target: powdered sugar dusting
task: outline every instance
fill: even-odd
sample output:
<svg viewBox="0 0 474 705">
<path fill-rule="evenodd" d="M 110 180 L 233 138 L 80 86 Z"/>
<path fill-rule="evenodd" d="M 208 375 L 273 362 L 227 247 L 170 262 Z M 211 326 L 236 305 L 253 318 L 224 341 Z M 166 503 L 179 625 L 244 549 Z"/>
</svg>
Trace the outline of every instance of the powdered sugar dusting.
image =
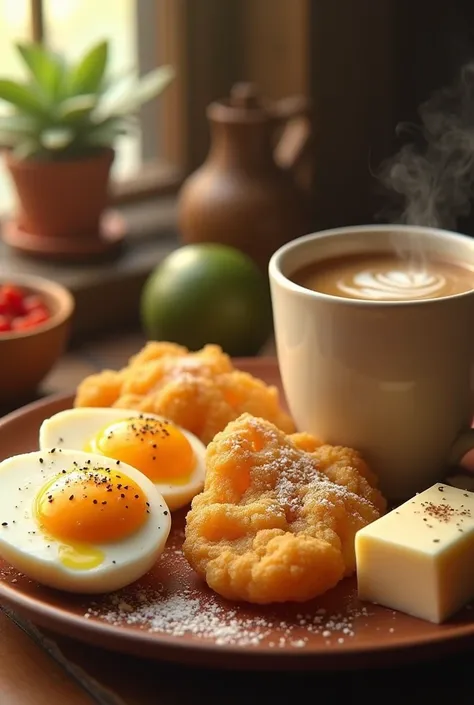
<svg viewBox="0 0 474 705">
<path fill-rule="evenodd" d="M 297 614 L 296 619 L 281 620 L 267 614 L 246 616 L 239 606 L 227 605 L 211 595 L 204 600 L 191 589 L 183 588 L 171 594 L 159 590 L 143 589 L 112 595 L 102 602 L 92 604 L 85 613 L 86 619 L 95 618 L 115 626 L 135 626 L 152 633 L 177 637 L 191 635 L 196 638 L 210 640 L 218 645 L 251 646 L 265 644 L 271 648 L 291 647 L 301 649 L 307 645 L 310 635 L 320 635 L 327 641 L 335 638 L 335 643 L 343 644 L 346 638 L 355 637 L 353 619 L 370 616 L 367 607 L 354 608 L 345 613 L 330 614 L 324 609 L 314 612 Z"/>
<path fill-rule="evenodd" d="M 235 450 L 235 454 L 247 459 L 253 466 L 252 481 L 253 489 L 258 488 L 262 493 L 273 492 L 275 496 L 275 507 L 277 512 L 284 508 L 287 518 L 290 522 L 299 516 L 301 508 L 304 504 L 306 495 L 314 489 L 318 489 L 318 503 L 327 505 L 332 511 L 335 504 L 349 503 L 368 506 L 372 504 L 361 494 L 356 494 L 343 484 L 339 484 L 329 479 L 327 475 L 321 471 L 318 458 L 310 453 L 303 453 L 291 443 L 284 443 L 278 430 L 257 417 L 248 417 L 245 422 L 247 427 L 254 429 L 256 436 L 262 438 L 261 447 L 256 448 L 253 442 L 249 443 L 248 439 L 239 432 L 228 435 L 227 441 L 230 445 L 230 451 Z M 247 500 L 245 492 L 240 501 L 243 505 Z M 253 493 L 249 500 L 253 501 Z"/>
<path fill-rule="evenodd" d="M 345 604 L 338 613 L 326 608 L 305 605 L 275 608 L 244 605 L 225 601 L 195 579 L 178 546 L 183 537 L 175 533 L 174 540 L 167 548 L 161 559 L 166 575 L 161 584 L 157 579 L 150 580 L 150 585 L 136 585 L 86 604 L 84 614 L 85 619 L 95 619 L 110 625 L 140 629 L 149 633 L 176 638 L 186 637 L 212 642 L 217 645 L 242 646 L 248 647 L 262 645 L 271 648 L 304 649 L 314 636 L 320 636 L 323 644 L 341 645 L 356 634 L 355 623 L 358 619 L 364 625 L 371 614 L 370 608 L 359 603 L 354 595 L 345 600 Z"/>
</svg>

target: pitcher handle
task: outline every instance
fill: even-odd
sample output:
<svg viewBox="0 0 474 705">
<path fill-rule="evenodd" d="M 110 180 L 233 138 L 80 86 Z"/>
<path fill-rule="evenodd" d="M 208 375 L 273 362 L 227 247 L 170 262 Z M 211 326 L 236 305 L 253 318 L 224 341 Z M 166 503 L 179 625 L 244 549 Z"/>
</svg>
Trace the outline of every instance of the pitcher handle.
<svg viewBox="0 0 474 705">
<path fill-rule="evenodd" d="M 274 160 L 280 167 L 292 172 L 295 179 L 305 191 L 311 192 L 313 177 L 312 125 L 310 115 L 310 104 L 307 98 L 301 95 L 295 95 L 279 100 L 267 109 L 273 119 L 275 128 L 282 128 L 274 149 Z"/>
</svg>

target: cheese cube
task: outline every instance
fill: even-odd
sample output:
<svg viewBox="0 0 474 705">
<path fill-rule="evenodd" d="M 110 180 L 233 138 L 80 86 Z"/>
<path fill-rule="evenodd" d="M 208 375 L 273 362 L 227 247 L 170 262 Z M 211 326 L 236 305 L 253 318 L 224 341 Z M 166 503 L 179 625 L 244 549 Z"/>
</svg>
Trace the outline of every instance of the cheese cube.
<svg viewBox="0 0 474 705">
<path fill-rule="evenodd" d="M 474 597 L 474 493 L 438 483 L 357 532 L 355 539 L 357 570 L 358 594 L 360 600 L 379 604 L 434 623 L 442 623 Z"/>
</svg>

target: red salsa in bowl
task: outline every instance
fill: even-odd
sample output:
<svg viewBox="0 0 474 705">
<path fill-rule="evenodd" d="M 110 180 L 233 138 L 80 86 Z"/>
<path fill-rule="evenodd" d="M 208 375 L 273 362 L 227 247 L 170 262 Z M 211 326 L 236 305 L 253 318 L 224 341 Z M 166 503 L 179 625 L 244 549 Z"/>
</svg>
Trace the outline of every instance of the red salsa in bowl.
<svg viewBox="0 0 474 705">
<path fill-rule="evenodd" d="M 38 292 L 32 293 L 23 287 L 12 283 L 0 283 L 0 335 L 17 331 L 24 331 L 35 328 L 49 320 L 51 316 L 51 311 L 44 297 Z"/>
</svg>

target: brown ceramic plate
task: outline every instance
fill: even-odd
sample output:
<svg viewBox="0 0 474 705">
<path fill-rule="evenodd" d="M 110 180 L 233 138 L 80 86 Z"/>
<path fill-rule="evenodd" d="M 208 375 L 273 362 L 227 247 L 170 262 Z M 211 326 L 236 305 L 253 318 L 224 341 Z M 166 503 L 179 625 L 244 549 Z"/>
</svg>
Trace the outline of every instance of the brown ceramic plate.
<svg viewBox="0 0 474 705">
<path fill-rule="evenodd" d="M 174 517 L 174 526 L 167 550 L 151 573 L 117 597 L 108 596 L 95 601 L 89 597 L 67 595 L 39 586 L 0 561 L 0 599 L 42 626 L 92 644 L 135 655 L 209 667 L 276 669 L 338 669 L 390 665 L 454 652 L 474 643 L 474 611 L 467 608 L 446 624 L 437 626 L 379 607 L 361 605 L 357 600 L 355 579 L 345 580 L 335 589 L 316 601 L 302 605 L 284 605 L 276 607 L 241 606 L 224 601 L 207 589 L 188 566 L 180 551 L 184 518 L 184 513 Z M 55 397 L 46 399 L 23 408 L 0 421 L 0 458 L 36 449 L 39 426 L 46 417 L 71 405 L 71 397 Z M 239 366 L 270 383 L 279 384 L 278 368 L 275 359 L 239 360 Z"/>
</svg>

